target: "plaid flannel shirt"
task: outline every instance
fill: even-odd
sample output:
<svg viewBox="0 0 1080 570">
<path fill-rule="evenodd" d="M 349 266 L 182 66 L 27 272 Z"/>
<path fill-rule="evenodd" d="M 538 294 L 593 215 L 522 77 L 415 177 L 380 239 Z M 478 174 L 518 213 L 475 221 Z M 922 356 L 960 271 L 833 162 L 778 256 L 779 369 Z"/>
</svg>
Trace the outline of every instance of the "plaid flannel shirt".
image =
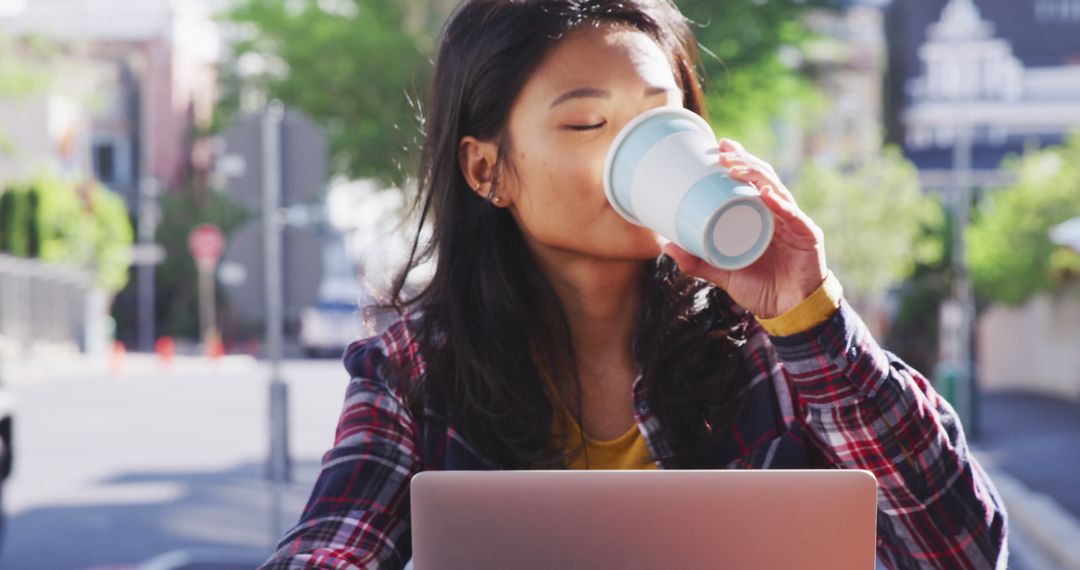
<svg viewBox="0 0 1080 570">
<path fill-rule="evenodd" d="M 853 309 L 844 301 L 830 319 L 806 332 L 784 337 L 771 337 L 752 319 L 747 342 L 742 348 L 751 377 L 729 450 L 717 462 L 730 468 L 850 468 L 871 470 L 878 479 L 877 556 L 888 568 L 1004 568 L 1006 557 L 1006 512 L 994 486 L 969 451 L 955 412 L 933 389 L 925 377 L 877 344 Z M 310 499 L 298 524 L 286 534 L 264 569 L 333 568 L 401 568 L 411 557 L 409 490 L 410 477 L 421 470 L 493 469 L 450 424 L 416 423 L 404 405 L 399 386 L 379 373 L 389 359 L 406 366 L 413 381 L 426 370 L 406 319 L 388 328 L 381 336 L 355 343 L 346 351 L 345 364 L 351 376 L 332 449 L 326 453 Z M 664 457 L 671 446 L 663 426 L 650 410 L 644 383 L 634 382 L 635 418 L 654 457 Z"/>
</svg>

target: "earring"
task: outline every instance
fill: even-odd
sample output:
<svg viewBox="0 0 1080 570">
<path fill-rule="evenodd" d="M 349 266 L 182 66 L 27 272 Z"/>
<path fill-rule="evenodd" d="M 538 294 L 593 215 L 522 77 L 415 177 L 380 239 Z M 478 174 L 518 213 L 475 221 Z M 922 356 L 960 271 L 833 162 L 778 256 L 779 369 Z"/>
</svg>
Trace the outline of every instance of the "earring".
<svg viewBox="0 0 1080 570">
<path fill-rule="evenodd" d="M 497 206 L 501 204 L 502 200 L 501 196 L 496 196 L 492 199 L 492 203 Z"/>
</svg>

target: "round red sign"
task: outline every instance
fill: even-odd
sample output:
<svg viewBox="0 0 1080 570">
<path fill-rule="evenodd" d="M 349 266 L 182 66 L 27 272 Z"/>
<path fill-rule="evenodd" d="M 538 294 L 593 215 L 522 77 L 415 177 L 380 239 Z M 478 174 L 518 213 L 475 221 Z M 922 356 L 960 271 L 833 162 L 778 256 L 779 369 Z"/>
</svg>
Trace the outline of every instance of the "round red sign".
<svg viewBox="0 0 1080 570">
<path fill-rule="evenodd" d="M 211 224 L 201 224 L 192 229 L 188 237 L 188 243 L 191 254 L 200 268 L 212 268 L 218 261 L 223 253 L 225 245 L 224 235 L 218 227 Z"/>
</svg>

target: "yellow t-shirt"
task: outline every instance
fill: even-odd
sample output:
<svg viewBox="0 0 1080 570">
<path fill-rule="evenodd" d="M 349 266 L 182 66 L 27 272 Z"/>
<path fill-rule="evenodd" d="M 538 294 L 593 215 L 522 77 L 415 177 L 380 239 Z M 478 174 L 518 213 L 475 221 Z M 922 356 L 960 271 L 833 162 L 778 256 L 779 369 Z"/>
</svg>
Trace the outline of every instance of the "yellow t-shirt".
<svg viewBox="0 0 1080 570">
<path fill-rule="evenodd" d="M 569 469 L 657 469 L 656 462 L 650 459 L 650 453 L 645 438 L 636 422 L 626 433 L 612 440 L 596 440 L 585 435 L 585 446 L 574 458 L 569 465 Z M 557 446 L 564 450 L 577 449 L 582 445 L 582 431 L 564 403 L 558 400 L 555 402 L 556 412 L 562 417 L 557 419 L 554 436 Z"/>
<path fill-rule="evenodd" d="M 657 469 L 656 463 L 650 459 L 650 451 L 637 422 L 627 432 L 615 439 L 605 441 L 584 437 L 584 447 L 570 463 L 569 469 Z M 842 296 L 842 286 L 830 271 L 823 284 L 799 305 L 773 319 L 757 319 L 771 336 L 787 336 L 808 330 L 824 322 L 838 310 Z M 542 373 L 550 392 L 553 396 L 556 418 L 553 436 L 557 445 L 562 449 L 575 449 L 582 445 L 582 431 L 561 399 L 548 376 Z"/>
</svg>

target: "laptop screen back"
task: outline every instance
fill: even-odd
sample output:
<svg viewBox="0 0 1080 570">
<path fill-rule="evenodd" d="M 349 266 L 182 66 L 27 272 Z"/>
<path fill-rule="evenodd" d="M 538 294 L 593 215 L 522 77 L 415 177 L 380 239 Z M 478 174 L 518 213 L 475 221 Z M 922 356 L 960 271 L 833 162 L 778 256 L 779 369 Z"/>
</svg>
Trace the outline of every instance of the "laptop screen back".
<svg viewBox="0 0 1080 570">
<path fill-rule="evenodd" d="M 411 483 L 412 538 L 415 570 L 507 568 L 610 568 L 614 569 L 693 568 L 771 569 L 780 568 L 873 569 L 875 562 L 876 520 L 876 480 L 870 472 L 851 470 L 799 470 L 793 471 L 689 470 L 685 471 L 482 471 L 422 472 Z"/>
</svg>

